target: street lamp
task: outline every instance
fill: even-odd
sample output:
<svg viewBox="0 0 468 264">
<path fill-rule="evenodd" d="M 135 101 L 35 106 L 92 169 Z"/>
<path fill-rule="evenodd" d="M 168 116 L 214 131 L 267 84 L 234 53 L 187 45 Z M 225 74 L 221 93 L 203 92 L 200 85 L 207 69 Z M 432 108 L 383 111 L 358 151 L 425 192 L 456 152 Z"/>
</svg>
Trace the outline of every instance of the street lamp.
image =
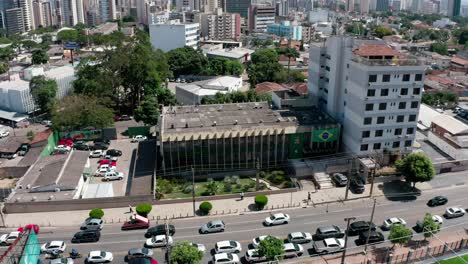
<svg viewBox="0 0 468 264">
<path fill-rule="evenodd" d="M 351 217 L 347 218 L 344 218 L 345 221 L 347 221 L 347 226 L 345 232 L 344 248 L 343 251 L 341 260 L 341 264 L 345 264 L 345 259 L 347 246 L 348 236 L 348 231 L 350 223 L 350 221 L 352 221 L 356 219 L 355 217 Z"/>
</svg>

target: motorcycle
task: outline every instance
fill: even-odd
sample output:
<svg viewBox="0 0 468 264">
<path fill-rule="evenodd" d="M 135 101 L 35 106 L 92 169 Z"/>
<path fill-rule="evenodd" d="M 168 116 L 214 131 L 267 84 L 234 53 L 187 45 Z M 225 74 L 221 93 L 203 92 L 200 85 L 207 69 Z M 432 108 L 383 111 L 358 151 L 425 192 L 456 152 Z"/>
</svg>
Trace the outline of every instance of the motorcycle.
<svg viewBox="0 0 468 264">
<path fill-rule="evenodd" d="M 82 256 L 76 249 L 72 249 L 69 254 L 70 256 L 70 258 L 74 259 L 81 258 Z"/>
</svg>

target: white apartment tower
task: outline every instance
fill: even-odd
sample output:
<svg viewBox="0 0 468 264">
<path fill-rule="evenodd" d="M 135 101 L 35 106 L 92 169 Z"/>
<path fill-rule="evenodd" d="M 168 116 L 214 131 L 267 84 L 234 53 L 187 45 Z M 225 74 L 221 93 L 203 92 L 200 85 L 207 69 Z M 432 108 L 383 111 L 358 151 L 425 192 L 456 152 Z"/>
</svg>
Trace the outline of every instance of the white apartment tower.
<svg viewBox="0 0 468 264">
<path fill-rule="evenodd" d="M 73 26 L 77 24 L 78 22 L 77 4 L 77 0 L 63 0 L 62 3 L 62 15 L 64 23 L 67 26 Z"/>
<path fill-rule="evenodd" d="M 169 21 L 165 24 L 154 24 L 149 26 L 150 36 L 150 40 L 152 45 L 154 49 L 160 49 L 165 52 L 178 48 L 182 47 L 187 46 L 197 49 L 199 41 L 199 35 L 200 25 L 197 23 L 180 23 L 177 21 Z"/>
<path fill-rule="evenodd" d="M 343 125 L 342 141 L 346 152 L 350 151 L 362 156 L 386 150 L 406 153 L 411 151 L 415 136 L 424 78 L 424 67 L 419 61 L 397 51 L 379 41 L 358 39 L 353 37 L 335 36 L 330 38 L 322 45 L 311 45 L 310 52 L 310 58 L 318 58 L 309 62 L 309 94 L 318 107 L 327 112 Z"/>
</svg>

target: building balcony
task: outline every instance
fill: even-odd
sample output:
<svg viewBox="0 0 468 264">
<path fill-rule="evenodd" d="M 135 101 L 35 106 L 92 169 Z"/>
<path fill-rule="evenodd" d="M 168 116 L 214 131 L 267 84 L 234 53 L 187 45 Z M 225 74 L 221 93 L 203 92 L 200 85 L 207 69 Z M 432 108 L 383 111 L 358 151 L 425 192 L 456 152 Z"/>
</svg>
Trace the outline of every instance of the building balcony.
<svg viewBox="0 0 468 264">
<path fill-rule="evenodd" d="M 353 56 L 352 61 L 369 66 L 422 66 L 423 64 L 422 62 L 415 57 L 396 58 L 396 57 L 392 59 L 369 59 L 364 57 L 358 56 L 354 55 L 356 56 Z"/>
</svg>

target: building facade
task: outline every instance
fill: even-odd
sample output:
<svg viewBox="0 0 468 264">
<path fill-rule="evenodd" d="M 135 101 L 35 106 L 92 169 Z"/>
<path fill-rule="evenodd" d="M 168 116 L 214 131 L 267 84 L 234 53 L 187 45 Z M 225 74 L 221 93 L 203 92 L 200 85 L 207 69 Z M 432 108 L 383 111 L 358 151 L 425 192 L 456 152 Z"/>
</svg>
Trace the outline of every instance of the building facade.
<svg viewBox="0 0 468 264">
<path fill-rule="evenodd" d="M 448 0 L 448 15 L 449 17 L 453 17 L 460 16 L 461 2 L 461 0 Z"/>
<path fill-rule="evenodd" d="M 275 23 L 275 19 L 276 11 L 275 7 L 267 4 L 257 5 L 251 5 L 249 9 L 248 17 L 249 25 L 249 30 L 256 32 L 267 32 L 267 26 Z"/>
<path fill-rule="evenodd" d="M 228 0 L 230 1 L 225 1 L 225 7 L 226 5 L 225 12 L 232 13 L 236 13 L 240 14 L 240 16 L 244 18 L 248 18 L 248 14 L 251 3 L 252 5 L 252 0 Z"/>
<path fill-rule="evenodd" d="M 222 13 L 221 9 L 218 9 L 216 13 L 212 14 L 201 14 L 200 18 L 201 30 L 201 36 L 207 39 L 214 40 L 226 40 L 230 39 L 233 40 L 237 40 L 240 38 L 241 30 L 241 22 L 240 15 L 236 14 Z"/>
<path fill-rule="evenodd" d="M 178 48 L 182 47 L 187 46 L 197 49 L 198 48 L 200 27 L 198 23 L 179 23 L 175 21 L 170 21 L 166 24 L 154 24 L 149 26 L 150 32 L 150 38 L 153 48 L 162 50 L 165 52 Z"/>
<path fill-rule="evenodd" d="M 279 24 L 271 24 L 267 26 L 267 33 L 272 34 L 283 37 L 287 37 L 292 40 L 302 40 L 303 38 L 302 33 L 303 35 L 303 30 L 302 26 L 292 25 L 291 25 L 290 21 L 283 21 Z"/>
<path fill-rule="evenodd" d="M 388 11 L 389 5 L 389 0 L 377 0 L 376 3 L 376 11 L 378 11 L 383 12 Z"/>
<path fill-rule="evenodd" d="M 5 12 L 6 24 L 8 33 L 13 34 L 20 34 L 26 32 L 26 29 L 24 21 L 23 12 L 21 8 L 10 8 L 12 9 L 7 9 Z"/>
</svg>

